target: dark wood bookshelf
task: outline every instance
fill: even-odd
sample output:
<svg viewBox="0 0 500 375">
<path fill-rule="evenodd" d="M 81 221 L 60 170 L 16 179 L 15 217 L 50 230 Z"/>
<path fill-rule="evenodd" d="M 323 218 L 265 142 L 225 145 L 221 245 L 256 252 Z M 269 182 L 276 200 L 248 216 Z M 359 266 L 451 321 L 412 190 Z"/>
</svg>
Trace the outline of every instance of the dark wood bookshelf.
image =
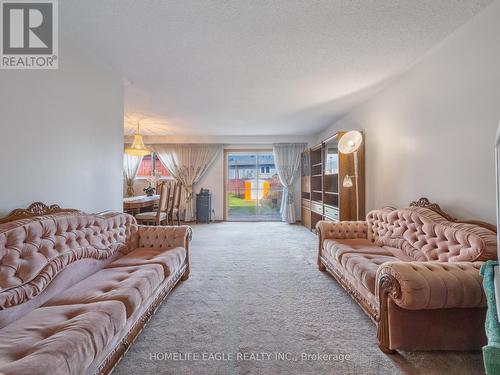
<svg viewBox="0 0 500 375">
<path fill-rule="evenodd" d="M 338 152 L 338 141 L 345 132 L 338 132 L 331 137 L 304 152 L 302 156 L 302 224 L 314 232 L 317 222 L 322 220 L 335 221 L 347 221 L 356 220 L 355 187 L 343 187 L 342 183 L 346 175 L 354 176 L 354 159 L 352 154 L 342 154 Z M 364 159 L 364 142 L 358 150 L 358 176 L 357 180 L 359 192 L 359 205 L 358 209 L 359 217 L 363 218 L 365 214 L 365 185 L 364 174 L 365 170 Z"/>
</svg>

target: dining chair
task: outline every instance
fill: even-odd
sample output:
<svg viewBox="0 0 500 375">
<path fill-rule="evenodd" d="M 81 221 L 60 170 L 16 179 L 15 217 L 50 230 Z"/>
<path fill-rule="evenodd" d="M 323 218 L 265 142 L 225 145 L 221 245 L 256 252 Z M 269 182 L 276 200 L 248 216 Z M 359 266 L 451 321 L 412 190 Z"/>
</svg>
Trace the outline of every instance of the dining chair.
<svg viewBox="0 0 500 375">
<path fill-rule="evenodd" d="M 160 198 L 158 206 L 156 211 L 145 212 L 135 215 L 138 224 L 145 225 L 160 225 L 164 222 L 168 224 L 168 212 L 170 208 L 169 205 L 170 190 L 171 190 L 170 184 L 164 182 L 159 185 L 160 194 Z"/>
<path fill-rule="evenodd" d="M 159 180 L 156 182 L 155 189 L 155 194 L 159 194 L 159 193 L 164 185 L 165 181 Z"/>
<path fill-rule="evenodd" d="M 159 195 L 161 190 L 164 185 L 164 184 L 166 181 L 160 179 L 160 180 L 157 181 L 155 186 L 155 190 L 154 194 Z M 158 209 L 159 203 L 160 202 L 153 204 L 153 210 L 155 211 Z"/>
<path fill-rule="evenodd" d="M 172 200 L 169 211 L 167 215 L 167 221 L 173 225 L 175 225 L 175 221 L 179 226 L 180 224 L 180 200 L 182 192 L 182 185 L 178 180 L 175 184 L 173 189 Z"/>
</svg>

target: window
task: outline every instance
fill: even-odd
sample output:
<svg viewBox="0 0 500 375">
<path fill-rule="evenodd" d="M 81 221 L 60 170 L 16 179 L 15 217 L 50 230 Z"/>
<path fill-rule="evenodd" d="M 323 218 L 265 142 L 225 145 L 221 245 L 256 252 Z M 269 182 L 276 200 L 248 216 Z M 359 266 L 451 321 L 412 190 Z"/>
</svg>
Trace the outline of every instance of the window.
<svg viewBox="0 0 500 375">
<path fill-rule="evenodd" d="M 146 178 L 152 175 L 155 170 L 163 177 L 170 176 L 170 174 L 167 169 L 162 163 L 159 159 L 157 155 L 153 153 L 154 154 L 148 155 L 143 157 L 141 164 L 139 167 L 137 175 L 138 178 Z"/>
<path fill-rule="evenodd" d="M 227 154 L 226 162 L 227 166 L 225 184 L 226 182 L 226 195 L 225 199 L 226 207 L 226 218 L 231 221 L 281 220 L 280 212 L 282 192 L 282 186 L 277 175 L 271 175 L 275 170 L 274 156 L 272 151 L 251 152 L 239 151 L 234 151 Z"/>
</svg>

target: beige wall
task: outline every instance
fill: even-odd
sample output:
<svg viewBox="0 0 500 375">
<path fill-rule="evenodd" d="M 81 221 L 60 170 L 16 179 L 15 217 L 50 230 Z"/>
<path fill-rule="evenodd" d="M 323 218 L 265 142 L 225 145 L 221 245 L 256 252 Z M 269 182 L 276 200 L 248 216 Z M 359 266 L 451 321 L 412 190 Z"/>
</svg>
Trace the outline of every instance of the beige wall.
<svg viewBox="0 0 500 375">
<path fill-rule="evenodd" d="M 106 210 L 121 210 L 122 183 L 123 117 L 123 93 L 121 80 L 92 56 L 76 48 L 70 41 L 60 39 L 60 70 L 48 71 L 34 70 L 0 71 L 0 116 L 1 125 L 0 170 L 1 176 L 0 215 L 4 215 L 14 208 L 23 207 L 34 201 L 42 201 L 48 203 L 58 203 L 64 207 L 78 208 L 90 212 Z"/>
<path fill-rule="evenodd" d="M 442 205 L 444 209 L 461 218 L 476 218 L 495 223 L 495 167 L 494 154 L 495 134 L 500 118 L 500 2 L 496 2 L 433 50 L 407 72 L 381 92 L 320 134 L 318 140 L 337 130 L 362 129 L 366 134 L 367 181 L 367 208 L 371 209 L 387 205 L 403 206 L 415 198 L 426 196 Z"/>
</svg>

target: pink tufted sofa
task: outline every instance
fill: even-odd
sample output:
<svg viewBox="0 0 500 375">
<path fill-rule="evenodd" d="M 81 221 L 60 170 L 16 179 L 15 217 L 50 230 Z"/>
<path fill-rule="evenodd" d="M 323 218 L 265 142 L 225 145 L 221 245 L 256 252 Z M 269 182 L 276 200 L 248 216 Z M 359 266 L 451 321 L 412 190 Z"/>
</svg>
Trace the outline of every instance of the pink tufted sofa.
<svg viewBox="0 0 500 375">
<path fill-rule="evenodd" d="M 53 210 L 53 214 L 10 221 L 0 225 L 0 373 L 5 375 L 66 374 L 104 374 L 110 372 L 162 301 L 179 280 L 187 279 L 189 274 L 188 251 L 191 230 L 188 226 L 170 227 L 154 227 L 138 226 L 132 216 L 120 213 L 90 214 L 75 211 Z"/>
<path fill-rule="evenodd" d="M 479 349 L 486 344 L 484 329 L 486 302 L 479 270 L 484 261 L 496 258 L 496 233 L 491 225 L 478 222 L 458 222 L 447 215 L 437 206 L 424 199 L 421 203 L 404 209 L 388 208 L 369 212 L 365 221 L 335 223 L 324 221 L 318 223 L 319 242 L 318 265 L 320 270 L 329 272 L 359 304 L 377 325 L 379 346 L 384 352 L 392 353 L 396 350 L 468 350 Z"/>
</svg>

